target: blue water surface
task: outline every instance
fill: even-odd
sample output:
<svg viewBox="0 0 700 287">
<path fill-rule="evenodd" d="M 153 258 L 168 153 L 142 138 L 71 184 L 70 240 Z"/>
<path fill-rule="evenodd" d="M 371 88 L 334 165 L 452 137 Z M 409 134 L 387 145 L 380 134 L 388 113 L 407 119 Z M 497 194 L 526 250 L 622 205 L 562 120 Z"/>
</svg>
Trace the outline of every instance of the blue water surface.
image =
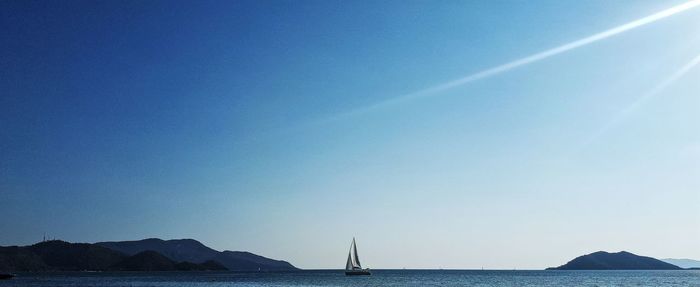
<svg viewBox="0 0 700 287">
<path fill-rule="evenodd" d="M 271 272 L 127 272 L 114 273 L 106 272 L 19 273 L 13 280 L 0 281 L 0 287 L 13 286 L 44 287 L 65 287 L 69 286 L 142 287 L 151 286 L 155 287 L 242 286 L 252 287 L 283 286 L 696 286 L 700 287 L 700 270 L 658 271 L 507 271 L 475 270 L 373 270 L 372 276 L 345 276 L 341 270 L 320 270 L 318 271 Z"/>
</svg>

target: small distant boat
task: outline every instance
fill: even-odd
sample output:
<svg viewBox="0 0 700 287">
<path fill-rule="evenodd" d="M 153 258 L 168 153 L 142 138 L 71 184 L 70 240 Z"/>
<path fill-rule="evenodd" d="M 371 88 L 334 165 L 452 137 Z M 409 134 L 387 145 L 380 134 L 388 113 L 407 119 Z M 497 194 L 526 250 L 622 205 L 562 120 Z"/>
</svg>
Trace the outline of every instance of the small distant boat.
<svg viewBox="0 0 700 287">
<path fill-rule="evenodd" d="M 0 273 L 0 280 L 10 279 L 14 277 L 16 276 L 13 274 Z"/>
<path fill-rule="evenodd" d="M 349 276 L 354 275 L 371 275 L 369 269 L 363 269 L 361 266 L 358 255 L 355 240 L 355 238 L 353 238 L 346 263 L 345 274 Z"/>
</svg>

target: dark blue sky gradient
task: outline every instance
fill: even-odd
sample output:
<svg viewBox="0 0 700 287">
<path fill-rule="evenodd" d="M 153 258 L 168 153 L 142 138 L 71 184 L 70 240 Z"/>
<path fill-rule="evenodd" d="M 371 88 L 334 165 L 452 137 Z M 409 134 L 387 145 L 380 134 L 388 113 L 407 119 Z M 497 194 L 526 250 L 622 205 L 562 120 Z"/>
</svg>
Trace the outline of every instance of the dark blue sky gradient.
<svg viewBox="0 0 700 287">
<path fill-rule="evenodd" d="M 218 249 L 244 249 L 291 261 L 303 267 L 341 267 L 349 239 L 356 235 L 371 267 L 403 267 L 402 250 L 417 250 L 422 267 L 479 268 L 546 267 L 589 251 L 624 248 L 650 255 L 684 257 L 700 256 L 687 250 L 700 236 L 697 232 L 678 236 L 687 239 L 666 250 L 656 244 L 665 234 L 689 232 L 699 219 L 692 208 L 697 196 L 697 106 L 697 70 L 673 84 L 655 104 L 644 105 L 583 149 L 576 149 L 646 91 L 698 54 L 698 8 L 558 56 L 428 98 L 407 102 L 334 121 L 338 115 L 496 66 L 597 33 L 685 1 L 551 1 L 377 1 L 0 1 L 0 245 L 35 243 L 45 233 L 71 241 L 129 240 L 149 237 L 196 238 Z M 514 233 L 521 234 L 524 247 L 501 244 Z M 542 243 L 556 236 L 575 245 L 546 246 Z M 649 218 L 648 210 L 664 210 L 658 221 Z M 547 249 L 540 258 L 518 252 Z M 686 218 L 686 224 L 665 225 L 676 218 Z M 619 214 L 620 205 L 631 206 L 627 213 Z M 350 214 L 368 221 L 347 221 Z M 581 207 L 597 204 L 595 212 Z M 629 230 L 615 233 L 623 223 Z"/>
</svg>

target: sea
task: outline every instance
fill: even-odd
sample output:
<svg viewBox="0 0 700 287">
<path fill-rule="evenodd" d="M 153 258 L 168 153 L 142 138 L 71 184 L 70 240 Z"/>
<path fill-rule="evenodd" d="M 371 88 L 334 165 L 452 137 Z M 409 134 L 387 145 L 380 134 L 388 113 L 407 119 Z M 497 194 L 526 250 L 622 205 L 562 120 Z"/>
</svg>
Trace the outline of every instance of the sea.
<svg viewBox="0 0 700 287">
<path fill-rule="evenodd" d="M 16 278 L 9 280 L 0 280 L 0 287 L 18 286 L 29 287 L 77 287 L 81 286 L 110 287 L 179 287 L 222 286 L 266 287 L 279 286 L 696 286 L 700 286 L 700 270 L 648 271 L 529 271 L 507 270 L 500 271 L 484 270 L 373 270 L 371 276 L 345 276 L 342 270 L 275 272 L 136 272 L 132 273 L 88 272 L 44 273 L 19 273 Z"/>
</svg>

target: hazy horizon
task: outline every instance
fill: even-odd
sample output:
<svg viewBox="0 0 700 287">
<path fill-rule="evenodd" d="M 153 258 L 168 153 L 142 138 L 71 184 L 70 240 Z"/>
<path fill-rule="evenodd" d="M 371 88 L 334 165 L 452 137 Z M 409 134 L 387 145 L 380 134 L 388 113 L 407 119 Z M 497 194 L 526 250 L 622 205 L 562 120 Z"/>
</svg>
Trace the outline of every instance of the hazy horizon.
<svg viewBox="0 0 700 287">
<path fill-rule="evenodd" d="M 217 250 L 240 250 L 287 261 L 303 269 L 343 268 L 352 237 L 356 237 L 363 266 L 371 268 L 536 269 L 560 265 L 575 257 L 597 251 L 625 251 L 657 258 L 700 258 L 700 96 L 700 1 L 582 1 L 574 2 L 410 1 L 362 2 L 340 1 L 72 1 L 68 2 L 0 1 L 0 23 L 4 40 L 0 48 L 0 216 L 0 246 L 38 243 L 43 235 L 73 242 L 191 238 Z"/>
</svg>

